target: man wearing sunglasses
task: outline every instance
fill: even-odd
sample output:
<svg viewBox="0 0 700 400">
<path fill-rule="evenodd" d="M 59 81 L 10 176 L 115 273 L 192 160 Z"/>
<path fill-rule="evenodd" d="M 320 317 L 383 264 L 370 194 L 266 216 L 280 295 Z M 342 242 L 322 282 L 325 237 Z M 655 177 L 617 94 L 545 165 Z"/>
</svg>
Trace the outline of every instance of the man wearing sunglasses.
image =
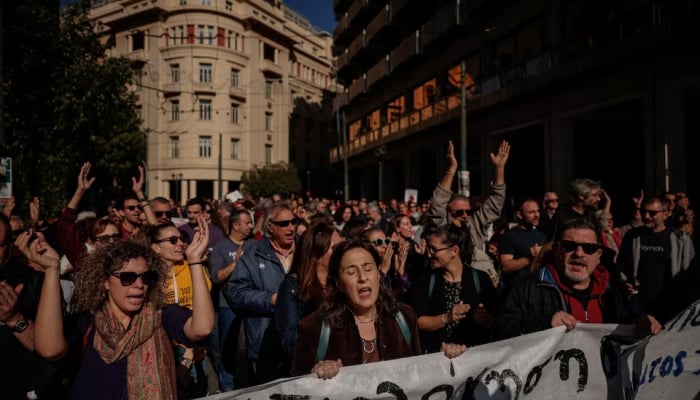
<svg viewBox="0 0 700 400">
<path fill-rule="evenodd" d="M 279 287 L 290 267 L 294 256 L 295 246 L 296 219 L 291 209 L 283 204 L 276 204 L 266 211 L 264 222 L 265 235 L 257 244 L 255 248 L 245 252 L 234 269 L 228 284 L 231 300 L 237 315 L 244 320 L 248 357 L 253 367 L 255 384 L 261 384 L 279 378 L 290 371 L 283 371 L 280 361 L 281 347 L 274 333 L 274 327 L 270 326 L 274 311 Z M 267 338 L 263 344 L 263 337 Z"/>
<path fill-rule="evenodd" d="M 693 243 L 688 235 L 681 231 L 666 225 L 668 214 L 668 202 L 665 198 L 653 196 L 644 199 L 639 210 L 644 225 L 628 232 L 623 238 L 618 258 L 618 262 L 628 281 L 628 288 L 633 297 L 634 313 L 647 312 L 655 316 L 660 313 L 657 298 L 664 288 L 671 285 L 673 279 L 678 273 L 687 269 L 695 255 Z"/>
<path fill-rule="evenodd" d="M 596 226 L 583 219 L 573 219 L 564 223 L 559 231 L 550 254 L 544 258 L 545 262 L 535 273 L 517 282 L 507 296 L 502 314 L 496 319 L 495 334 L 498 339 L 503 339 L 565 325 L 568 330 L 574 329 L 577 322 L 594 323 L 626 323 L 631 317 L 624 285 L 618 277 L 610 274 L 607 269 L 600 264 L 600 259 L 603 252 Z"/>
<path fill-rule="evenodd" d="M 161 197 L 156 197 L 150 200 L 150 205 L 152 209 L 157 220 L 157 224 L 164 224 L 170 222 L 173 215 L 171 202 L 167 198 Z"/>
<path fill-rule="evenodd" d="M 433 192 L 428 217 L 438 227 L 450 222 L 456 225 L 468 227 L 474 248 L 473 257 L 470 263 L 472 267 L 488 273 L 495 285 L 499 278 L 494 266 L 493 261 L 486 252 L 486 247 L 490 232 L 488 227 L 499 218 L 504 205 L 506 188 L 505 181 L 505 166 L 509 156 L 510 144 L 506 141 L 502 141 L 496 154 L 490 152 L 490 158 L 494 168 L 494 179 L 490 186 L 490 191 L 488 196 L 479 207 L 472 208 L 472 203 L 469 198 L 460 194 L 453 194 L 451 190 L 454 178 L 458 168 L 458 163 L 454 153 L 454 146 L 450 140 L 448 144 L 447 156 L 448 168 Z"/>
</svg>

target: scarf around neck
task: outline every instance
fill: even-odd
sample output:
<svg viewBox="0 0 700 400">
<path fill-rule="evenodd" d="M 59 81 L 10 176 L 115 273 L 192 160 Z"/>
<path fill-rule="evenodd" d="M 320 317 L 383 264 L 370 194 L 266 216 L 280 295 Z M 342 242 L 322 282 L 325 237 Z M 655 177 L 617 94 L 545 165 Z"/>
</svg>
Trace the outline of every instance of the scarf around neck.
<svg viewBox="0 0 700 400">
<path fill-rule="evenodd" d="M 94 323 L 96 331 L 93 344 L 96 351 L 107 364 L 111 364 L 125 358 L 127 362 L 127 399 L 132 400 L 174 400 L 176 396 L 175 363 L 171 345 L 168 337 L 162 325 L 162 311 L 157 309 L 151 301 L 145 303 L 142 309 L 133 318 L 129 327 L 125 329 L 117 319 L 112 317 L 107 303 L 95 313 Z"/>
</svg>

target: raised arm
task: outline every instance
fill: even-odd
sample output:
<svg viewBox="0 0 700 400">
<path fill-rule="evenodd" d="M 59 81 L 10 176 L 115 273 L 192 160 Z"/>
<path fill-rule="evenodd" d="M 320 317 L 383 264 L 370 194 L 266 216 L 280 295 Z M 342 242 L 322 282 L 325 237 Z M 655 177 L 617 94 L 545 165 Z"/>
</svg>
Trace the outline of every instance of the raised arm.
<svg viewBox="0 0 700 400">
<path fill-rule="evenodd" d="M 88 179 L 89 171 L 90 173 L 91 163 L 86 161 L 82 166 L 78 176 L 77 187 L 72 197 L 67 205 L 67 207 L 77 211 L 80 202 L 85 193 L 89 190 L 91 186 L 94 182 L 96 178 L 94 177 Z"/>
<path fill-rule="evenodd" d="M 16 243 L 20 250 L 29 254 L 31 260 L 43 268 L 45 273 L 36 316 L 34 326 L 28 329 L 33 329 L 35 351 L 41 356 L 51 361 L 57 360 L 63 357 L 68 349 L 68 344 L 63 334 L 63 315 L 61 306 L 60 265 L 58 253 L 44 241 L 35 240 L 29 245 L 30 231 L 19 236 Z"/>
<path fill-rule="evenodd" d="M 503 140 L 501 143 L 497 154 L 491 153 L 490 154 L 491 161 L 495 167 L 494 174 L 494 185 L 501 185 L 505 184 L 505 166 L 509 157 L 510 145 L 507 141 Z"/>
<path fill-rule="evenodd" d="M 448 166 L 443 176 L 440 180 L 439 184 L 444 190 L 451 191 L 453 180 L 458 168 L 458 163 L 456 158 L 454 154 L 454 146 L 451 140 L 450 142 L 449 140 L 448 145 L 447 155 L 446 155 Z"/>
<path fill-rule="evenodd" d="M 149 225 L 158 225 L 158 220 L 150 206 L 150 201 L 146 197 L 143 191 L 144 179 L 144 169 L 142 165 L 139 165 L 138 168 L 139 174 L 139 178 L 132 177 L 132 189 L 136 196 L 139 202 L 139 205 L 145 214 L 147 221 Z"/>
<path fill-rule="evenodd" d="M 202 215 L 197 220 L 198 224 L 198 228 L 195 232 L 191 243 L 186 250 L 186 254 L 191 274 L 193 295 L 192 312 L 192 316 L 185 323 L 184 331 L 187 338 L 193 341 L 199 341 L 205 339 L 211 332 L 214 326 L 215 321 L 212 300 L 207 283 L 205 275 L 204 266 L 209 239 L 209 234 L 208 225 Z"/>
</svg>

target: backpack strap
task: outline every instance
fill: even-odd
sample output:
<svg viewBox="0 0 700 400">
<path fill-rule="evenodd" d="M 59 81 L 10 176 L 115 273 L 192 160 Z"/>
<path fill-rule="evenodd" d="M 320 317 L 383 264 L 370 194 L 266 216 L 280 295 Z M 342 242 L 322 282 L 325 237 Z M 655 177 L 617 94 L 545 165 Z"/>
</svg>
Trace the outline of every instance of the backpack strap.
<svg viewBox="0 0 700 400">
<path fill-rule="evenodd" d="M 330 333 L 330 327 L 327 321 L 325 319 L 322 323 L 318 346 L 317 347 L 316 356 L 317 362 L 324 360 L 327 351 Z M 397 323 L 406 342 L 410 347 L 412 340 L 412 335 L 404 316 L 401 311 L 398 311 L 395 317 Z"/>
<path fill-rule="evenodd" d="M 327 350 L 329 340 L 330 332 L 330 328 L 329 324 L 327 320 L 323 320 L 320 333 L 319 342 L 317 347 L 316 356 L 317 362 L 324 360 Z"/>
<path fill-rule="evenodd" d="M 477 270 L 473 268 L 472 269 L 472 273 L 476 294 L 479 295 L 480 293 L 481 288 Z"/>
<path fill-rule="evenodd" d="M 405 318 L 400 310 L 396 314 L 395 318 L 398 325 L 404 338 L 409 346 L 411 345 L 411 341 L 412 337 L 411 332 L 405 319 Z"/>
<path fill-rule="evenodd" d="M 431 272 L 430 276 L 428 292 L 428 298 L 430 298 L 434 289 L 435 283 L 435 274 Z"/>
</svg>

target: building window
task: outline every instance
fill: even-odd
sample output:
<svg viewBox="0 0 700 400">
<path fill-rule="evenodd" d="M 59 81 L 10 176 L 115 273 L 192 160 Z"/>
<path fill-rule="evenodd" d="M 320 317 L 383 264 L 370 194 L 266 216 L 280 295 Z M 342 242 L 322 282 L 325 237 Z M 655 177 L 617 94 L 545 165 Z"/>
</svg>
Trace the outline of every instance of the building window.
<svg viewBox="0 0 700 400">
<path fill-rule="evenodd" d="M 199 63 L 199 82 L 202 83 L 211 83 L 212 81 L 212 64 Z"/>
<path fill-rule="evenodd" d="M 264 60 L 268 60 L 274 63 L 276 62 L 275 57 L 275 55 L 276 49 L 272 46 L 265 43 L 263 45 L 263 58 Z"/>
<path fill-rule="evenodd" d="M 238 69 L 232 68 L 231 71 L 231 87 L 239 87 L 239 82 L 240 72 Z"/>
<path fill-rule="evenodd" d="M 175 100 L 171 101 L 171 121 L 178 121 L 180 118 L 180 111 L 179 102 L 180 101 Z"/>
<path fill-rule="evenodd" d="M 225 5 L 225 9 L 228 11 L 232 11 L 233 9 L 233 2 L 231 1 L 226 1 Z"/>
<path fill-rule="evenodd" d="M 187 4 L 187 0 L 179 0 L 179 4 L 182 6 L 188 5 Z"/>
<path fill-rule="evenodd" d="M 132 51 L 141 50 L 145 49 L 145 36 L 144 32 L 137 32 L 132 35 Z"/>
<path fill-rule="evenodd" d="M 238 124 L 239 122 L 239 105 L 237 104 L 232 103 L 231 106 L 231 122 L 235 124 Z"/>
<path fill-rule="evenodd" d="M 273 114 L 270 112 L 266 112 L 265 115 L 265 130 L 268 131 L 272 131 L 273 127 Z"/>
<path fill-rule="evenodd" d="M 211 100 L 207 99 L 205 100 L 200 100 L 200 120 L 211 120 L 211 116 L 212 106 Z"/>
<path fill-rule="evenodd" d="M 178 136 L 174 136 L 170 138 L 171 154 L 171 158 L 175 159 L 179 158 L 180 154 L 179 142 L 179 138 Z"/>
<path fill-rule="evenodd" d="M 176 84 L 180 82 L 180 69 L 179 64 L 172 64 L 170 65 L 171 75 L 171 82 L 172 84 Z"/>
<path fill-rule="evenodd" d="M 207 26 L 207 34 L 208 44 L 210 45 L 214 45 L 214 43 L 215 31 L 214 26 Z"/>
<path fill-rule="evenodd" d="M 202 5 L 205 6 L 211 6 L 211 0 L 201 0 Z"/>
<path fill-rule="evenodd" d="M 234 160 L 238 160 L 239 158 L 239 149 L 240 139 L 234 138 L 232 138 L 230 142 L 230 158 Z"/>
<path fill-rule="evenodd" d="M 265 98 L 268 99 L 272 99 L 272 82 L 270 81 L 266 81 L 265 84 Z"/>
<path fill-rule="evenodd" d="M 200 136 L 199 139 L 199 157 L 202 158 L 210 158 L 212 154 L 212 137 L 210 136 Z"/>
<path fill-rule="evenodd" d="M 205 32 L 205 26 L 203 25 L 199 25 L 197 26 L 198 30 L 198 43 L 200 44 L 204 44 Z"/>
<path fill-rule="evenodd" d="M 266 165 L 270 165 L 272 162 L 272 145 L 270 144 L 265 144 L 265 163 Z"/>
</svg>

